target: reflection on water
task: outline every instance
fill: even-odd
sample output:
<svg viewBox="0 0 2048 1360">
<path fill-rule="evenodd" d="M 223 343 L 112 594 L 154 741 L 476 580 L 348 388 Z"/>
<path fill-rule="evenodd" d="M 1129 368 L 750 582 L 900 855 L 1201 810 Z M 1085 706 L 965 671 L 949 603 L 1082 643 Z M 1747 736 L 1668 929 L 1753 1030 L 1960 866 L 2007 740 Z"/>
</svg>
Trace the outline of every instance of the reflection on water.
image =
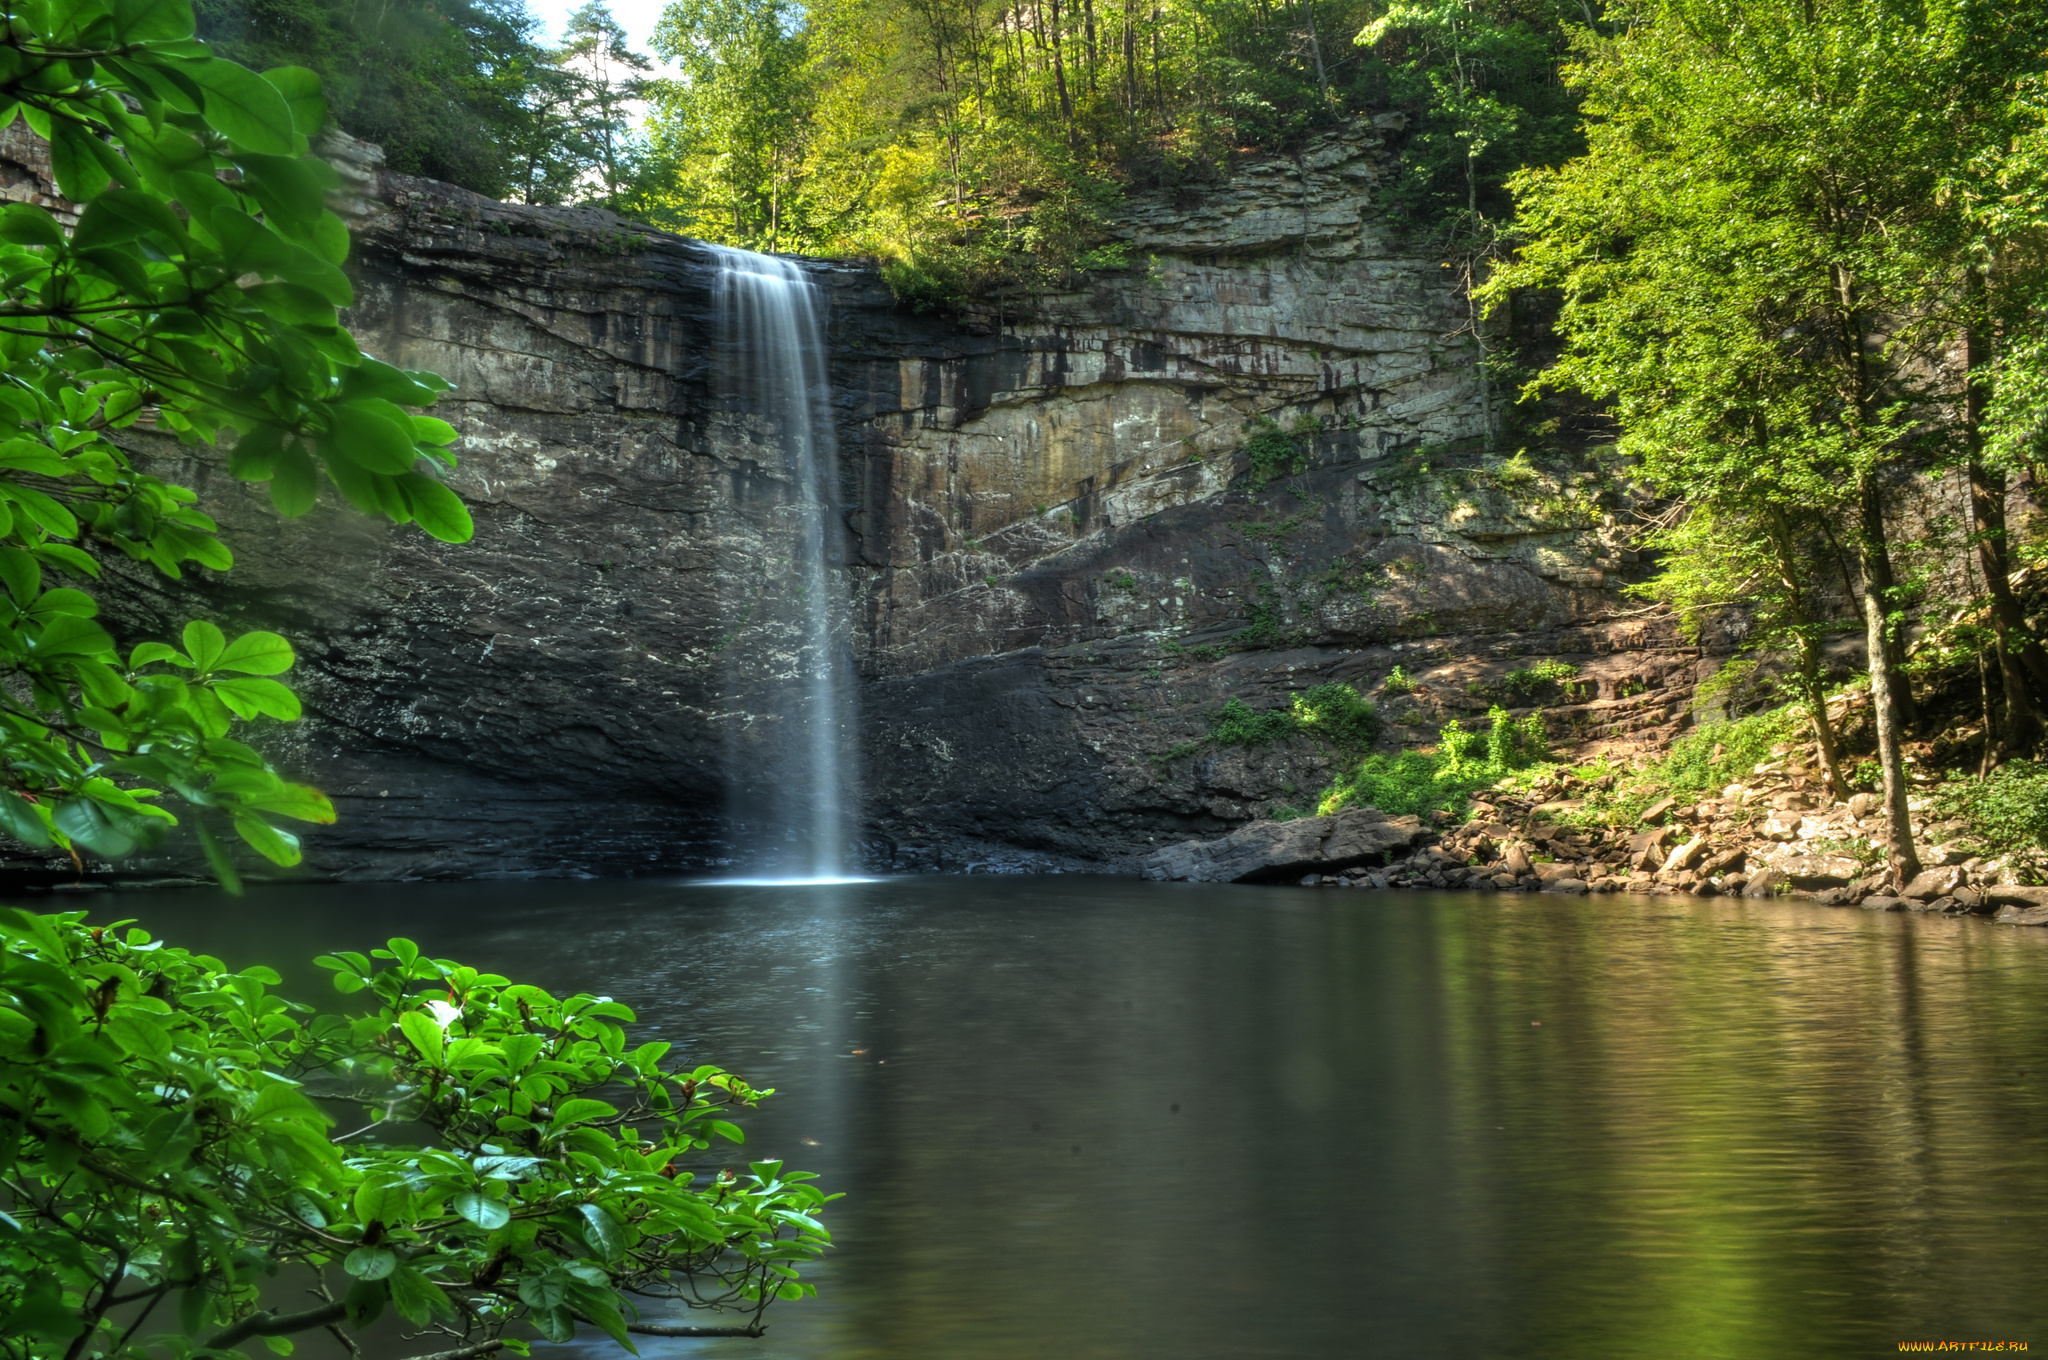
<svg viewBox="0 0 2048 1360">
<path fill-rule="evenodd" d="M 838 1240 L 814 1302 L 773 1307 L 767 1341 L 647 1341 L 644 1354 L 763 1360 L 1078 1360 L 1083 1357 L 1786 1357 L 1897 1354 L 1899 1340 L 2013 1339 L 2048 1348 L 2038 1257 L 2048 1238 L 2047 931 L 1747 902 L 1316 892 L 1073 879 L 922 879 L 794 887 L 568 883 L 266 889 L 235 907 L 196 894 L 121 898 L 111 905 L 179 941 L 266 963 L 408 933 L 432 950 L 555 987 L 606 991 L 636 1007 L 644 1028 L 781 1092 L 752 1119 L 748 1151 L 818 1170 L 846 1197 L 827 1218 Z M 616 1356 L 603 1341 L 536 1354 Z"/>
</svg>

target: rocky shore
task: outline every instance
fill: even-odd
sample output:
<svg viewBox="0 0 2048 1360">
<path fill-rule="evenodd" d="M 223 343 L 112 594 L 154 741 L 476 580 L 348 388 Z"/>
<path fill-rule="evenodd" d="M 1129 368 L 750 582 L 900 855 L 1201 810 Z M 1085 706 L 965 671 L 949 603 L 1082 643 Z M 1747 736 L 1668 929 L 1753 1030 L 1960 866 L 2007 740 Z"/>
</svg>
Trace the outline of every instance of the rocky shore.
<svg viewBox="0 0 2048 1360">
<path fill-rule="evenodd" d="M 1800 898 L 1831 906 L 1988 917 L 2011 925 L 2048 926 L 2048 887 L 2019 885 L 2009 865 L 1971 852 L 1961 823 L 1935 821 L 1924 799 L 1913 798 L 1916 837 L 1926 869 L 1908 883 L 1897 883 L 1869 847 L 1883 835 L 1877 796 L 1859 793 L 1843 803 L 1801 787 L 1730 785 L 1719 796 L 1683 803 L 1669 797 L 1642 810 L 1631 829 L 1581 823 L 1585 797 L 1599 787 L 1568 776 L 1523 794 L 1497 791 L 1474 803 L 1469 820 L 1454 828 L 1426 832 L 1410 818 L 1384 818 L 1367 808 L 1292 822 L 1258 822 L 1213 842 L 1189 841 L 1147 856 L 1140 869 L 1148 878 L 1244 882 L 1274 881 L 1281 872 L 1304 887 L 1367 889 L 1453 889 L 1573 895 L 1610 892 Z M 1369 862 L 1356 849 L 1372 839 L 1337 827 L 1372 818 L 1387 848 Z M 1315 862 L 1309 850 L 1318 843 L 1342 848 L 1344 858 Z M 1389 835 L 1397 823 L 1409 836 Z"/>
</svg>

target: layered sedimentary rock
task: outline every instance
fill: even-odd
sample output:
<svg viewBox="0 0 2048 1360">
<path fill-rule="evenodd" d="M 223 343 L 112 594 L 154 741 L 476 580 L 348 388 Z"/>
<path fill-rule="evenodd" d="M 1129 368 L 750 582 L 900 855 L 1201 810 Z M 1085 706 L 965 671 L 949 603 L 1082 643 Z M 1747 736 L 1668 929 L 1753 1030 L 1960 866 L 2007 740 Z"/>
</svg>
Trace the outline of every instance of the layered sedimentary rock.
<svg viewBox="0 0 2048 1360">
<path fill-rule="evenodd" d="M 1337 814 L 1284 821 L 1258 820 L 1213 841 L 1189 840 L 1152 853 L 1139 861 L 1140 874 L 1148 879 L 1193 882 L 1283 882 L 1308 874 L 1322 875 L 1382 862 L 1413 847 L 1426 832 L 1414 816 L 1388 817 L 1373 809 L 1350 809 Z"/>
<path fill-rule="evenodd" d="M 1548 695 L 1560 738 L 1628 739 L 1679 723 L 1703 656 L 1615 593 L 1632 564 L 1612 523 L 1629 508 L 1625 487 L 1484 457 L 1487 399 L 1473 367 L 1468 310 L 1445 269 L 1374 206 L 1396 130 L 1360 126 L 1200 194 L 1134 199 L 1125 217 L 1126 267 L 1088 273 L 1066 290 L 951 317 L 911 313 L 858 261 L 811 265 L 828 295 L 861 709 L 867 851 L 873 868 L 1130 867 L 1145 852 L 1311 801 L 1336 757 L 1302 738 L 1255 750 L 1198 744 L 1225 696 L 1260 707 L 1332 678 L 1370 691 L 1398 665 L 1416 688 L 1381 695 L 1389 742 L 1429 740 L 1443 721 L 1530 699 L 1507 682 L 1539 657 L 1578 665 L 1570 690 Z M 655 871 L 743 860 L 757 831 L 725 822 L 726 791 L 786 736 L 783 705 L 806 645 L 787 555 L 795 496 L 786 470 L 763 464 L 748 415 L 716 401 L 711 259 L 701 246 L 593 211 L 517 207 L 382 171 L 371 148 L 338 146 L 358 238 L 353 329 L 379 358 L 442 372 L 458 385 L 438 408 L 465 436 L 453 483 L 476 515 L 476 541 L 454 547 L 329 506 L 287 524 L 207 453 L 156 450 L 222 520 L 239 562 L 232 575 L 176 585 L 127 569 L 114 623 L 137 638 L 201 608 L 233 627 L 276 627 L 299 643 L 308 719 L 272 743 L 288 766 L 334 794 L 342 821 L 308 836 L 309 871 L 347 876 Z"/>
</svg>

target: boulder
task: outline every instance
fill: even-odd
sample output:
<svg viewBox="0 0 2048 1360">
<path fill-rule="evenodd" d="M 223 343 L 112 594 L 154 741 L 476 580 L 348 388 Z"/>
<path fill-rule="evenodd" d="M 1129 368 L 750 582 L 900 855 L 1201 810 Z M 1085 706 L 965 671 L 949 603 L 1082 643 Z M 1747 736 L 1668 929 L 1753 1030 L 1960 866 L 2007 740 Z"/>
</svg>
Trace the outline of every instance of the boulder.
<svg viewBox="0 0 2048 1360">
<path fill-rule="evenodd" d="M 1958 910 L 1974 914 L 1992 915 L 1998 908 L 1983 890 L 1969 887 L 1958 888 L 1955 895 Z"/>
<path fill-rule="evenodd" d="M 1663 826 L 1637 832 L 1631 835 L 1628 842 L 1629 850 L 1632 855 L 1638 855 L 1647 850 L 1656 852 L 1660 857 L 1665 848 L 1675 840 L 1678 834 L 1675 827 Z"/>
<path fill-rule="evenodd" d="M 1559 877 L 1544 881 L 1542 891 L 1546 892 L 1571 895 L 1584 894 L 1588 892 L 1588 884 L 1575 877 Z"/>
<path fill-rule="evenodd" d="M 1911 906 L 1907 899 L 1888 895 L 1876 894 L 1865 898 L 1860 905 L 1865 911 L 1892 912 L 1908 911 Z"/>
<path fill-rule="evenodd" d="M 1388 817 L 1374 809 L 1348 809 L 1335 815 L 1282 822 L 1263 820 L 1254 822 L 1213 841 L 1190 840 L 1153 852 L 1140 862 L 1140 874 L 1147 879 L 1219 883 L 1242 882 L 1283 882 L 1310 873 L 1318 875 L 1374 861 L 1389 853 L 1409 849 L 1425 833 L 1419 820 L 1412 816 Z"/>
<path fill-rule="evenodd" d="M 1766 868 L 1753 874 L 1745 885 L 1743 895 L 1750 898 L 1765 898 L 1777 895 L 1780 888 L 1787 885 L 1787 877 L 1777 868 Z"/>
<path fill-rule="evenodd" d="M 1696 836 L 1671 851 L 1662 867 L 1667 873 L 1692 869 L 1706 857 L 1710 848 L 1704 837 Z"/>
<path fill-rule="evenodd" d="M 1984 890 L 1987 902 L 2002 907 L 2009 906 L 2025 908 L 2030 907 L 2048 907 L 2048 887 L 2012 885 L 2001 884 L 1992 886 Z"/>
<path fill-rule="evenodd" d="M 1789 791 L 1773 795 L 1769 800 L 1771 807 L 1784 811 L 1800 811 L 1809 810 L 1814 807 L 1813 801 L 1805 792 Z"/>
<path fill-rule="evenodd" d="M 1960 884 L 1961 876 L 1959 869 L 1951 867 L 1925 869 L 1902 889 L 1900 896 L 1926 902 L 1951 895 Z"/>
<path fill-rule="evenodd" d="M 1532 872 L 1532 862 L 1525 847 L 1517 845 L 1509 848 L 1503 860 L 1503 867 L 1507 873 L 1518 876 Z"/>
<path fill-rule="evenodd" d="M 1641 814 L 1641 822 L 1646 825 L 1653 825 L 1662 821 L 1677 805 L 1677 799 L 1668 797 L 1654 803 Z"/>
<path fill-rule="evenodd" d="M 1847 803 L 1851 816 L 1859 820 L 1869 815 L 1881 806 L 1882 800 L 1878 795 L 1871 793 L 1858 793 L 1851 796 Z"/>
<path fill-rule="evenodd" d="M 1846 886 L 1861 873 L 1862 867 L 1858 861 L 1845 856 L 1808 854 L 1784 856 L 1775 861 L 1772 867 L 1796 888 L 1809 890 L 1821 888 Z"/>
<path fill-rule="evenodd" d="M 2035 907 L 2006 906 L 2001 908 L 1994 919 L 1999 923 L 2020 926 L 2048 926 L 2048 906 Z"/>
<path fill-rule="evenodd" d="M 1712 855 L 1700 864 L 1699 869 L 1704 875 L 1718 875 L 1733 869 L 1739 869 L 1745 864 L 1747 850 L 1737 847 Z"/>
<path fill-rule="evenodd" d="M 1803 814 L 1796 812 L 1775 812 L 1764 821 L 1761 834 L 1766 838 L 1777 841 L 1788 842 L 1798 838 L 1803 820 Z"/>
</svg>

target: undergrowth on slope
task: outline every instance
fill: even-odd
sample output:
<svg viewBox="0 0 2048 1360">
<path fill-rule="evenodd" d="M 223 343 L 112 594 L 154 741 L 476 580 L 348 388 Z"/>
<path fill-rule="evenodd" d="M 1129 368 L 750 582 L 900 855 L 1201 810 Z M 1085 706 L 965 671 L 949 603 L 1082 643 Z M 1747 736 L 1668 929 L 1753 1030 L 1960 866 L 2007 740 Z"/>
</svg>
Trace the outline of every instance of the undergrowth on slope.
<svg viewBox="0 0 2048 1360">
<path fill-rule="evenodd" d="M 1542 764 L 1549 753 L 1547 739 L 1540 712 L 1516 719 L 1497 705 L 1489 711 L 1489 728 L 1481 733 L 1467 732 L 1454 724 L 1442 729 L 1437 750 L 1368 755 L 1324 792 L 1317 811 L 1324 816 L 1348 807 L 1371 807 L 1390 815 L 1461 814 L 1473 793 Z"/>
<path fill-rule="evenodd" d="M 1379 735 L 1379 719 L 1373 706 L 1348 684 L 1337 682 L 1317 686 L 1294 697 L 1289 707 L 1255 711 L 1233 696 L 1211 718 L 1209 740 L 1218 745 L 1258 746 L 1299 733 L 1322 739 L 1343 752 L 1357 752 L 1369 748 Z"/>
<path fill-rule="evenodd" d="M 2016 857 L 2040 868 L 2048 857 L 2048 762 L 2014 761 L 1994 770 L 1986 778 L 1953 777 L 1934 791 L 1934 808 L 1946 816 L 1958 817 L 1968 823 L 1975 841 L 1993 854 Z"/>
<path fill-rule="evenodd" d="M 1771 748 L 1801 741 L 1810 729 L 1802 706 L 1789 706 L 1699 727 L 1675 741 L 1662 757 L 1638 769 L 1619 767 L 1604 761 L 1583 762 L 1569 772 L 1582 779 L 1612 784 L 1587 791 L 1581 808 L 1559 815 L 1558 820 L 1577 825 L 1635 826 L 1646 808 L 1667 797 L 1686 802 L 1718 794 L 1729 784 L 1754 782 L 1756 765 L 1772 759 Z"/>
</svg>

